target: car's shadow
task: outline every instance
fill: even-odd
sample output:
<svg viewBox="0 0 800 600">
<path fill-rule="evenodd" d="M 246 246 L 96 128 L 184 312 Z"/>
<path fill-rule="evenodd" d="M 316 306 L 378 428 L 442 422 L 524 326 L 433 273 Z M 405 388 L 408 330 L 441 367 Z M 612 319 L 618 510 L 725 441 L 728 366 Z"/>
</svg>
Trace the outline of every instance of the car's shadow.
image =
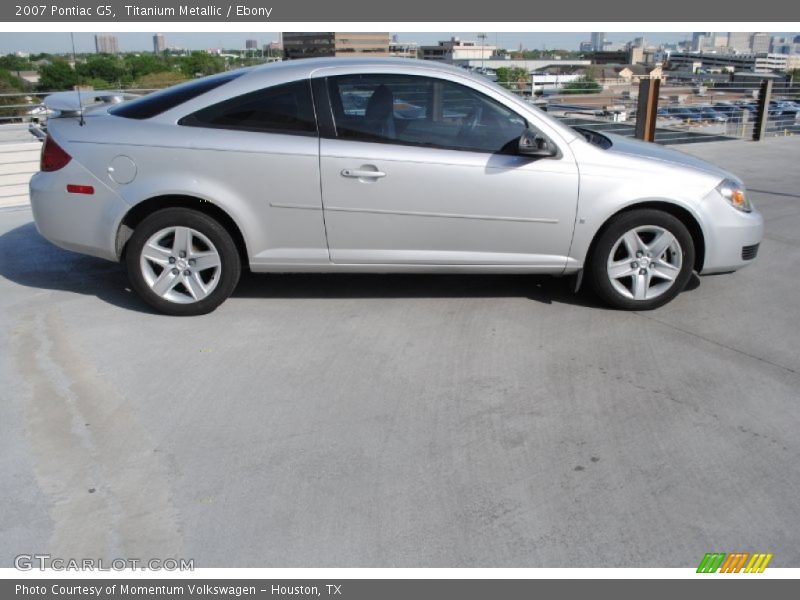
<svg viewBox="0 0 800 600">
<path fill-rule="evenodd" d="M 125 270 L 118 264 L 60 249 L 56 247 L 40 236 L 32 221 L 0 235 L 0 276 L 20 285 L 47 290 L 55 290 L 95 296 L 106 302 L 128 309 L 146 312 L 152 312 L 130 289 Z"/>
<path fill-rule="evenodd" d="M 232 298 L 490 298 L 519 297 L 546 304 L 559 303 L 605 309 L 596 296 L 586 291 L 573 293 L 574 279 L 535 275 L 501 274 L 494 275 L 456 274 L 254 274 L 245 271 Z M 0 235 L 0 276 L 22 286 L 91 295 L 111 304 L 131 310 L 149 313 L 155 312 L 131 291 L 125 270 L 121 265 L 60 249 L 52 245 L 39 235 L 32 222 Z M 698 284 L 696 275 L 686 289 L 695 289 Z"/>
</svg>

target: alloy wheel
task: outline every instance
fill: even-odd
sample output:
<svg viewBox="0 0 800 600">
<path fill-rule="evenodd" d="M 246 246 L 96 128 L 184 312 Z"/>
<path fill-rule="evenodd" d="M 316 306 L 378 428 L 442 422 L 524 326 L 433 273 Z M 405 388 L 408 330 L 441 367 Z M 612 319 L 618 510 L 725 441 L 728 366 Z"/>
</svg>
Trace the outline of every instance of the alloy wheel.
<svg viewBox="0 0 800 600">
<path fill-rule="evenodd" d="M 671 288 L 680 274 L 683 263 L 683 250 L 675 236 L 665 228 L 653 225 L 635 227 L 621 236 L 613 245 L 607 259 L 607 275 L 614 289 L 624 297 L 637 301 L 651 300 L 660 296 Z"/>
<path fill-rule="evenodd" d="M 220 280 L 222 263 L 219 252 L 207 236 L 193 228 L 182 226 L 173 226 L 159 230 L 147 240 L 140 254 L 140 269 L 145 282 L 156 295 L 171 302 L 182 304 L 190 304 L 204 299 L 213 292 Z"/>
</svg>

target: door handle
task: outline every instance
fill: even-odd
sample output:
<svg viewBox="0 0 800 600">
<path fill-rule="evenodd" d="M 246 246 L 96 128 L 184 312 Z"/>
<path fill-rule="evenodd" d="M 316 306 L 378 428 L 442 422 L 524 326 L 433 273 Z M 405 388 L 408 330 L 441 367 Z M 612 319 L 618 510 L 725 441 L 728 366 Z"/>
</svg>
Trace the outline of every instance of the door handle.
<svg viewBox="0 0 800 600">
<path fill-rule="evenodd" d="M 363 169 L 344 169 L 340 172 L 342 176 L 350 178 L 370 178 L 374 179 L 386 177 L 386 173 L 377 170 Z"/>
</svg>

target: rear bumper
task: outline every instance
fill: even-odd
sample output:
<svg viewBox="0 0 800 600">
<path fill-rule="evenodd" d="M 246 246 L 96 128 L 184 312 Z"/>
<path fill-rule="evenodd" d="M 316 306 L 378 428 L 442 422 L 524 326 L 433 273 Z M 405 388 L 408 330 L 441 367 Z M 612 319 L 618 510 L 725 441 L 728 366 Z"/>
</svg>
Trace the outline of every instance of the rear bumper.
<svg viewBox="0 0 800 600">
<path fill-rule="evenodd" d="M 749 213 L 740 212 L 729 205 L 715 190 L 703 201 L 705 228 L 705 257 L 701 274 L 710 274 L 734 271 L 753 263 L 756 256 L 758 246 L 763 238 L 764 224 L 763 217 L 755 210 Z"/>
<path fill-rule="evenodd" d="M 38 230 L 42 236 L 59 247 L 113 261 L 119 260 L 116 248 L 116 233 L 120 222 L 128 208 L 127 204 L 112 190 L 73 159 L 66 167 L 54 172 L 40 172 L 34 175 L 30 183 L 30 196 L 33 215 Z M 94 194 L 79 194 L 67 192 L 67 184 L 88 185 L 94 188 Z"/>
</svg>

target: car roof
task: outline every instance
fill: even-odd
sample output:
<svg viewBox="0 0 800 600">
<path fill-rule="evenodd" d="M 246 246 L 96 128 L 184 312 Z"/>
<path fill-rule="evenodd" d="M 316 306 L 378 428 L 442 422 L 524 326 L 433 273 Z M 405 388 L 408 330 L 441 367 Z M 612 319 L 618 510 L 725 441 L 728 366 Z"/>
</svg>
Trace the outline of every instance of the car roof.
<svg viewBox="0 0 800 600">
<path fill-rule="evenodd" d="M 400 69 L 404 67 L 412 69 L 424 69 L 441 73 L 454 74 L 484 82 L 488 80 L 470 73 L 465 69 L 426 60 L 387 57 L 383 58 L 369 57 L 323 57 L 319 58 L 311 58 L 287 60 L 251 67 L 252 76 L 274 74 L 281 72 L 290 73 L 299 77 L 308 76 L 319 70 L 340 67 L 353 68 L 366 67 Z"/>
</svg>

